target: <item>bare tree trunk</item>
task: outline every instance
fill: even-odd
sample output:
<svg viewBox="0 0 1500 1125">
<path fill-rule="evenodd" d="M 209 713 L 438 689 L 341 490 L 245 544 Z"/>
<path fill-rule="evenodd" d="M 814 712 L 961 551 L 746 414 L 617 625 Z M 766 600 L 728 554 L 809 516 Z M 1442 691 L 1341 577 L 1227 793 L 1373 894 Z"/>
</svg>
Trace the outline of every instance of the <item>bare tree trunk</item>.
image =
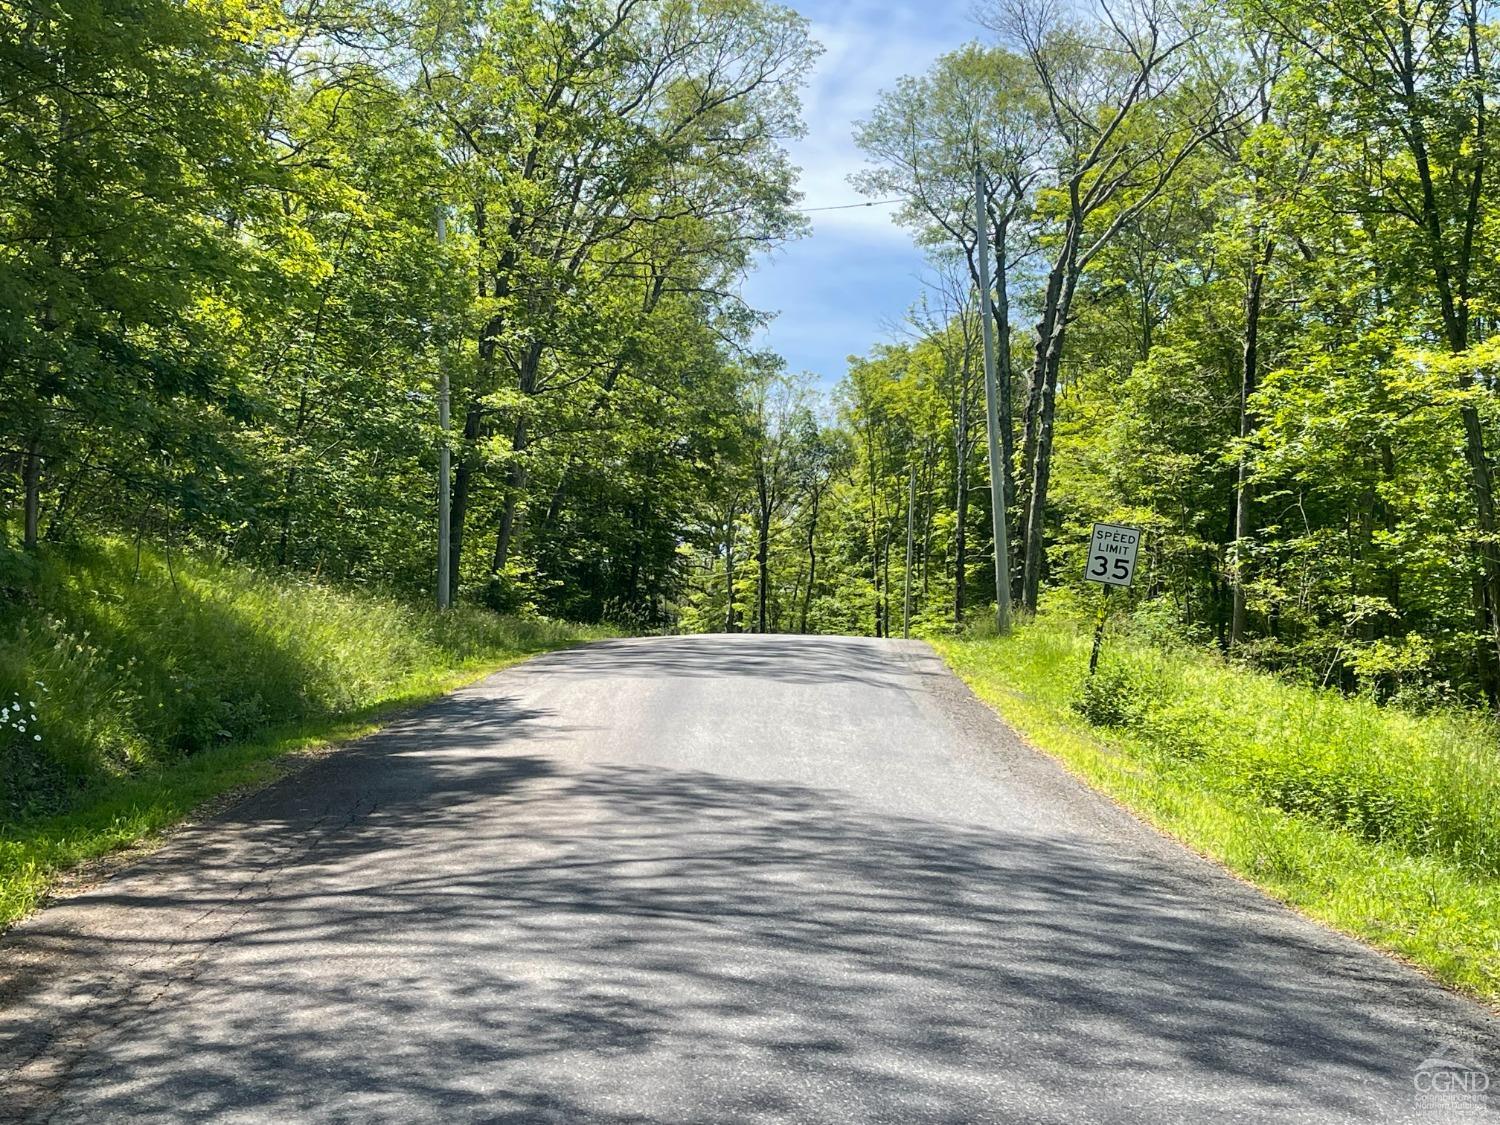
<svg viewBox="0 0 1500 1125">
<path fill-rule="evenodd" d="M 1048 320 L 1052 326 L 1050 335 L 1039 355 L 1040 378 L 1033 376 L 1033 385 L 1040 387 L 1040 401 L 1035 412 L 1033 460 L 1030 477 L 1021 606 L 1032 615 L 1037 611 L 1041 574 L 1044 563 L 1045 513 L 1048 491 L 1057 394 L 1061 360 L 1071 303 L 1077 279 L 1071 253 L 1064 252 L 1068 265 L 1057 300 L 1056 306 Z"/>
<path fill-rule="evenodd" d="M 1052 341 L 1063 284 L 1066 262 L 1061 254 L 1049 274 L 1042 311 L 1036 330 L 1037 336 L 1032 366 L 1023 413 L 1023 434 L 1021 456 L 1021 470 L 1029 499 L 1038 438 L 1039 418 L 1046 380 L 1048 350 Z M 1022 505 L 1018 541 L 1024 544 L 1029 538 L 1030 502 Z"/>
<path fill-rule="evenodd" d="M 996 382 L 1003 472 L 1002 493 L 1007 511 L 1016 525 L 1009 529 L 1011 534 L 1019 536 L 1020 520 L 1016 502 L 1015 454 L 1012 357 L 1009 319 L 1007 243 L 1009 220 L 1008 214 L 997 224 L 994 237 L 995 255 L 995 290 L 992 296 L 992 313 L 995 324 L 996 368 Z M 1013 552 L 1010 561 L 1014 571 L 1015 561 Z M 1024 541 L 1018 537 L 1012 541 Z M 1010 579 L 1014 586 L 1014 574 Z"/>
</svg>

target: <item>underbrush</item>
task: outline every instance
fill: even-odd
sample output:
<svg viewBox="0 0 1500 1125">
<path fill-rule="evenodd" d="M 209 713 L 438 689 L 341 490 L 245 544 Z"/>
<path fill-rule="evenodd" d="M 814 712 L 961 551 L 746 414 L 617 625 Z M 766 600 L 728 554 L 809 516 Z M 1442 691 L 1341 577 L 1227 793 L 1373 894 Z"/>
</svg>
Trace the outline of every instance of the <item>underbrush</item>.
<svg viewBox="0 0 1500 1125">
<path fill-rule="evenodd" d="M 273 576 L 201 558 L 159 555 L 124 542 L 104 541 L 54 551 L 19 577 L 9 575 L 0 621 L 0 925 L 31 907 L 56 868 L 130 841 L 189 813 L 192 803 L 266 774 L 262 763 L 325 735 L 359 729 L 384 710 L 432 696 L 472 676 L 525 655 L 585 639 L 586 633 L 565 623 L 503 617 L 469 606 L 441 615 L 390 597 L 333 588 L 292 576 Z M 59 832 L 71 842 L 58 851 Z"/>
<path fill-rule="evenodd" d="M 1458 711 L 1415 714 L 1234 665 L 1208 650 L 1111 634 L 1095 678 L 1087 677 L 1090 626 L 1070 617 L 1053 615 L 1020 627 L 1007 637 L 935 641 L 955 669 L 1028 736 L 1097 785 L 1195 846 L 1326 921 L 1411 957 L 1450 982 L 1493 999 L 1500 994 L 1500 731 L 1489 716 Z"/>
</svg>

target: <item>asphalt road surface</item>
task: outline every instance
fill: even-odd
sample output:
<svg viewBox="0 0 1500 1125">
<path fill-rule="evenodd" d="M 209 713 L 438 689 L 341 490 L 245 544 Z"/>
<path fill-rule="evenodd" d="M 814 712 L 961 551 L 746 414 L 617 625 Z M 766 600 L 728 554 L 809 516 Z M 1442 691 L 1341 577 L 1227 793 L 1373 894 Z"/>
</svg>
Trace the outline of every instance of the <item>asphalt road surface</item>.
<svg viewBox="0 0 1500 1125">
<path fill-rule="evenodd" d="M 1352 942 L 1301 920 L 1131 819 L 1019 742 L 919 644 L 856 639 L 728 636 L 611 641 L 532 660 L 420 712 L 246 801 L 93 890 L 41 912 L 0 941 L 0 1099 L 12 1115 L 55 1121 L 728 1123 L 1493 1121 L 1479 1099 L 1417 1091 L 1418 1067 L 1440 1050 L 1500 1082 L 1500 1021 Z"/>
</svg>

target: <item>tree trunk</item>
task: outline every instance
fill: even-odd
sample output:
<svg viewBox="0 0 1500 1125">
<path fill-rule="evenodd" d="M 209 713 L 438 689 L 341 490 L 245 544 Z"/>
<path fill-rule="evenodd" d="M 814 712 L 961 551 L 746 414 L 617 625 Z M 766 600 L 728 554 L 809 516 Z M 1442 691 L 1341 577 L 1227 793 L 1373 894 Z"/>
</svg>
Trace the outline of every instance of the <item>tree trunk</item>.
<svg viewBox="0 0 1500 1125">
<path fill-rule="evenodd" d="M 1023 433 L 1020 466 L 1029 495 L 1032 487 L 1031 474 L 1034 466 L 1039 418 L 1046 380 L 1048 350 L 1052 341 L 1059 302 L 1061 298 L 1066 264 L 1064 255 L 1060 254 L 1049 275 L 1044 297 L 1043 309 L 1036 328 L 1037 337 L 1025 404 L 1023 410 Z M 1029 503 L 1022 505 L 1017 541 L 1023 544 L 1029 539 Z"/>
<path fill-rule="evenodd" d="M 1496 528 L 1492 477 L 1485 448 L 1481 419 L 1476 408 L 1466 404 L 1460 411 L 1465 434 L 1465 454 L 1469 465 L 1479 533 L 1481 538 L 1481 553 L 1484 589 L 1491 643 L 1482 665 L 1487 671 L 1485 689 L 1492 702 L 1500 702 L 1500 680 L 1495 659 L 1500 653 L 1500 562 L 1495 541 Z M 1466 387 L 1470 381 L 1466 378 L 1463 382 Z"/>
<path fill-rule="evenodd" d="M 768 506 L 762 502 L 757 520 L 757 632 L 764 634 L 770 631 L 768 623 L 769 559 L 769 538 L 770 512 Z"/>
<path fill-rule="evenodd" d="M 967 555 L 966 523 L 969 498 L 967 479 L 967 456 L 963 454 L 958 467 L 955 543 L 956 548 L 954 610 L 954 621 L 955 629 L 961 628 L 964 620 Z"/>
<path fill-rule="evenodd" d="M 38 536 L 40 509 L 40 485 L 42 466 L 40 440 L 34 438 L 29 444 L 24 457 L 22 471 L 24 518 L 23 547 L 27 550 L 35 550 L 38 544 Z"/>
<path fill-rule="evenodd" d="M 520 457 L 512 463 L 507 476 L 507 484 L 491 567 L 491 574 L 497 574 L 504 570 L 519 526 L 518 507 L 524 497 L 529 480 L 529 469 Z M 522 362 L 518 387 L 521 394 L 528 397 L 536 393 L 537 381 L 544 345 L 538 341 L 531 341 Z M 522 455 L 529 446 L 529 432 L 524 414 L 516 420 L 512 441 L 512 453 Z"/>
<path fill-rule="evenodd" d="M 918 608 L 925 611 L 930 591 L 931 571 L 930 562 L 936 504 L 932 500 L 934 489 L 935 465 L 929 463 L 924 484 L 922 512 L 923 534 L 919 561 L 922 577 L 921 597 Z"/>
<path fill-rule="evenodd" d="M 889 567 L 890 553 L 891 529 L 887 527 L 884 543 L 882 550 L 882 605 L 881 616 L 883 632 L 882 636 L 889 637 L 891 620 L 890 612 L 890 571 Z"/>
<path fill-rule="evenodd" d="M 505 569 L 519 520 L 518 513 L 519 498 L 524 495 L 530 477 L 525 465 L 518 461 L 511 465 L 507 475 L 507 489 L 497 533 L 495 550 L 491 565 L 491 575 L 499 574 Z M 524 420 L 518 420 L 512 438 L 512 451 L 521 454 L 528 446 L 528 431 Z"/>
<path fill-rule="evenodd" d="M 1071 302 L 1077 279 L 1076 271 L 1070 267 L 1051 318 L 1052 332 L 1040 360 L 1041 378 L 1032 382 L 1041 384 L 1040 402 L 1036 412 L 1033 461 L 1030 476 L 1021 605 L 1026 612 L 1033 614 L 1037 611 L 1042 568 L 1044 563 L 1045 513 L 1049 482 L 1057 394 L 1061 360 Z"/>
<path fill-rule="evenodd" d="M 1009 313 L 1007 256 L 1008 216 L 997 224 L 995 235 L 995 290 L 992 296 L 992 313 L 995 324 L 996 364 L 996 384 L 1000 425 L 1001 456 L 1003 469 L 1002 494 L 1011 524 L 1009 530 L 1014 542 L 1022 541 L 1019 537 L 1020 522 L 1017 511 L 1016 498 L 1013 397 L 1012 390 L 1013 376 Z M 1012 554 L 1011 569 L 1015 569 Z M 1010 578 L 1014 586 L 1014 573 Z"/>
<path fill-rule="evenodd" d="M 449 572 L 449 603 L 456 604 L 460 583 L 461 565 L 470 493 L 474 477 L 479 469 L 476 444 L 484 431 L 485 412 L 481 402 L 481 388 L 475 388 L 466 411 L 462 445 L 454 467 L 450 509 Z M 477 345 L 480 379 L 483 384 L 494 367 L 498 338 L 505 324 L 498 314 L 486 322 L 479 334 Z M 488 286 L 486 272 L 481 266 L 476 285 L 477 296 L 482 299 L 491 294 L 498 298 L 509 294 L 509 272 L 514 266 L 515 252 L 508 248 L 498 263 Z M 474 234 L 482 263 L 489 244 L 487 231 L 488 215 L 485 199 L 477 198 L 473 205 Z M 517 233 L 513 219 L 511 228 L 512 238 Z"/>
<path fill-rule="evenodd" d="M 734 549 L 734 513 L 730 511 L 726 522 L 725 533 L 725 557 L 726 605 L 725 632 L 733 634 L 736 630 Z"/>
<path fill-rule="evenodd" d="M 1242 352 L 1239 421 L 1239 436 L 1242 442 L 1248 438 L 1255 425 L 1250 403 L 1258 385 L 1258 330 L 1263 303 L 1264 277 L 1274 254 L 1274 238 L 1268 238 L 1263 249 L 1254 262 L 1248 282 L 1245 305 L 1245 329 Z M 1232 600 L 1229 642 L 1231 648 L 1243 642 L 1246 625 L 1245 565 L 1244 548 L 1253 532 L 1251 521 L 1252 490 L 1249 459 L 1242 450 L 1237 469 L 1234 502 L 1232 557 L 1230 569 Z"/>
<path fill-rule="evenodd" d="M 483 427 L 483 411 L 477 402 L 470 405 L 466 414 L 463 446 L 455 467 L 450 512 L 450 549 L 449 594 L 450 604 L 456 604 L 460 583 L 460 568 L 471 484 L 476 468 L 475 444 L 481 435 Z"/>
<path fill-rule="evenodd" d="M 869 483 L 869 502 L 871 554 L 870 558 L 873 595 L 874 633 L 876 637 L 882 636 L 881 626 L 880 577 L 880 551 L 878 525 L 876 470 L 873 427 L 866 423 L 866 447 Z"/>
<path fill-rule="evenodd" d="M 62 534 L 66 519 L 71 510 L 73 500 L 86 475 L 92 466 L 93 449 L 91 447 L 81 459 L 77 471 L 70 475 L 62 489 L 49 518 L 47 529 L 44 536 L 49 542 L 56 541 Z"/>
<path fill-rule="evenodd" d="M 1385 596 L 1398 620 L 1402 617 L 1401 573 L 1398 566 L 1389 566 L 1384 569 Z M 1382 437 L 1380 444 L 1382 480 L 1388 487 L 1395 481 L 1395 457 L 1390 441 Z M 1394 538 L 1398 527 L 1397 515 L 1391 503 L 1383 500 L 1380 505 L 1383 525 L 1388 537 Z"/>
<path fill-rule="evenodd" d="M 1047 480 L 1050 476 L 1051 430 L 1055 406 L 1056 382 L 1072 295 L 1077 279 L 1077 250 L 1081 220 L 1078 214 L 1079 203 L 1074 193 L 1073 214 L 1068 223 L 1063 244 L 1050 270 L 1038 329 L 1023 423 L 1022 470 L 1027 474 L 1023 516 L 1018 529 L 1018 540 L 1022 545 L 1022 609 L 1034 614 L 1041 561 L 1042 517 L 1045 508 Z M 1043 430 L 1047 434 L 1043 451 Z"/>
<path fill-rule="evenodd" d="M 1457 356 L 1469 347 L 1470 315 L 1469 302 L 1473 240 L 1481 218 L 1487 154 L 1487 108 L 1476 4 L 1464 10 L 1473 94 L 1473 163 L 1458 259 L 1450 269 L 1449 248 L 1429 151 L 1424 113 L 1419 104 L 1418 53 L 1411 24 L 1402 11 L 1401 50 L 1396 75 L 1408 117 L 1403 131 L 1420 183 L 1422 233 L 1425 239 L 1449 350 Z M 1478 655 L 1483 690 L 1493 703 L 1500 702 L 1500 555 L 1496 537 L 1493 485 L 1480 415 L 1473 405 L 1464 405 L 1460 411 L 1480 545 L 1484 608 L 1490 639 Z M 1457 383 L 1462 391 L 1472 387 L 1472 375 L 1461 370 Z"/>
<path fill-rule="evenodd" d="M 817 558 L 816 549 L 816 533 L 820 504 L 820 491 L 815 488 L 812 494 L 812 505 L 810 513 L 807 541 L 807 549 L 809 561 L 807 586 L 804 594 L 800 614 L 799 633 L 807 634 L 810 606 L 816 581 Z"/>
<path fill-rule="evenodd" d="M 290 543 L 290 533 L 292 514 L 292 503 L 297 483 L 297 469 L 293 467 L 287 470 L 284 481 L 283 501 L 281 505 L 280 523 L 276 556 L 278 567 L 285 568 L 288 562 Z"/>
<path fill-rule="evenodd" d="M 566 496 L 566 489 L 570 465 L 565 464 L 561 472 L 543 521 L 543 528 L 551 527 L 559 518 Z"/>
</svg>

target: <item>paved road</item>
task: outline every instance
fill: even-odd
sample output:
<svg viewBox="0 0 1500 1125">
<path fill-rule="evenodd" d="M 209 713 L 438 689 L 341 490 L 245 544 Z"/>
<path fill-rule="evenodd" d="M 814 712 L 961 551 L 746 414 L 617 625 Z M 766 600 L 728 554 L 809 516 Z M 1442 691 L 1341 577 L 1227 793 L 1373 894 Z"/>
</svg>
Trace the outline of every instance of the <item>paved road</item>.
<svg viewBox="0 0 1500 1125">
<path fill-rule="evenodd" d="M 440 703 L 254 797 L 90 893 L 44 911 L 0 941 L 0 1074 L 8 1108 L 51 1121 L 440 1122 L 927 1122 L 1408 1121 L 1448 1109 L 1452 1120 L 1489 1120 L 1450 1097 L 1417 1099 L 1412 1072 L 1439 1043 L 1472 1055 L 1500 1081 L 1500 1022 L 1384 959 L 1292 916 L 1098 800 L 1011 736 L 921 645 L 848 639 L 705 637 L 610 642 L 536 659 Z"/>
</svg>

